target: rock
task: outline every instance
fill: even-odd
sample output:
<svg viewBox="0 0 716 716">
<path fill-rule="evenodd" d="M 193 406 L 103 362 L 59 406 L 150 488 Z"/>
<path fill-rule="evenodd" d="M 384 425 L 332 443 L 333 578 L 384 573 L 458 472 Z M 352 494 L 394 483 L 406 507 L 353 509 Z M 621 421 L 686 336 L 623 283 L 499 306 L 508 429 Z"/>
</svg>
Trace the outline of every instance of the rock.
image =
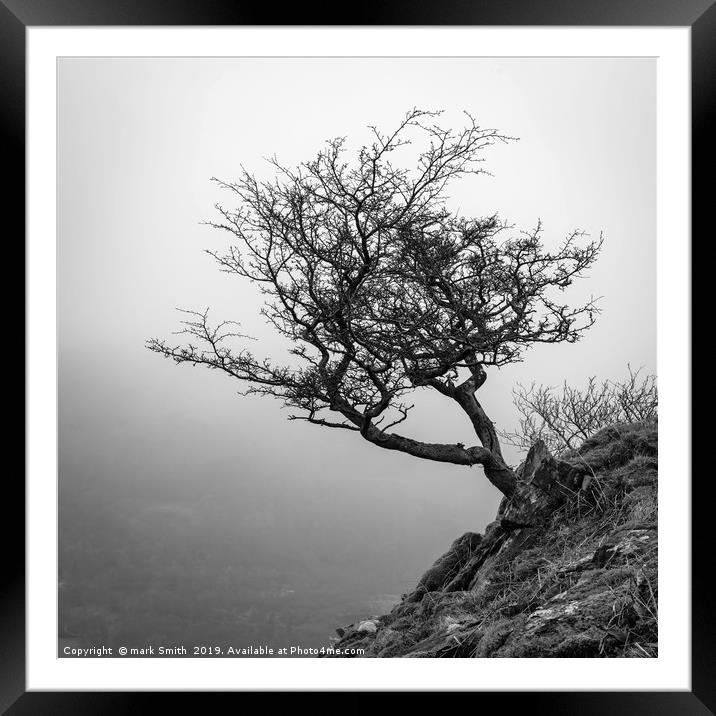
<svg viewBox="0 0 716 716">
<path fill-rule="evenodd" d="M 539 440 L 532 446 L 524 462 L 516 471 L 519 478 L 518 488 L 514 496 L 502 504 L 500 510 L 500 524 L 506 531 L 511 532 L 516 530 L 541 526 L 550 518 L 552 514 L 574 491 L 572 487 L 577 479 L 573 465 L 554 459 L 543 441 Z"/>
<path fill-rule="evenodd" d="M 356 630 L 359 634 L 361 632 L 374 633 L 378 630 L 378 626 L 375 621 L 371 620 L 360 621 Z"/>
<path fill-rule="evenodd" d="M 421 577 L 415 590 L 407 595 L 403 601 L 410 603 L 420 601 L 426 593 L 439 590 L 457 577 L 461 567 L 467 561 L 480 544 L 483 538 L 480 534 L 469 532 L 455 540 L 448 551 L 435 561 L 432 567 Z"/>
</svg>

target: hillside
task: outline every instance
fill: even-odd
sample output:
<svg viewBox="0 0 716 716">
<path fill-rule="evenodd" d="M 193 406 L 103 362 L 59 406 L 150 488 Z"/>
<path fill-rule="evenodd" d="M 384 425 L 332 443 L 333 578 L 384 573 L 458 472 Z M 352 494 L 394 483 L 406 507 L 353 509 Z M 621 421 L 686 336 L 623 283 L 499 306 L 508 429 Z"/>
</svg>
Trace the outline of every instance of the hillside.
<svg viewBox="0 0 716 716">
<path fill-rule="evenodd" d="M 530 519 L 515 518 L 506 499 L 483 535 L 469 532 L 457 539 L 388 615 L 372 616 L 338 631 L 332 647 L 350 652 L 339 656 L 390 657 L 653 657 L 657 655 L 657 505 L 658 435 L 656 425 L 619 424 L 600 431 L 576 451 L 554 460 L 541 445 L 533 449 L 518 470 L 522 480 L 536 487 L 534 505 L 542 500 L 540 489 L 547 497 Z M 557 477 L 552 484 L 541 479 L 548 470 Z"/>
</svg>

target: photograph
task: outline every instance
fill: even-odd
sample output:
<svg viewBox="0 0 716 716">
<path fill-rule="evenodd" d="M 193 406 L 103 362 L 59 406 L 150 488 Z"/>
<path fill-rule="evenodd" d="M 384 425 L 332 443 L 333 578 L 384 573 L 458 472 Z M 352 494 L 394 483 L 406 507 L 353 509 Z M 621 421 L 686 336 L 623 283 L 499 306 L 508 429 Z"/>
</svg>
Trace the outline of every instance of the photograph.
<svg viewBox="0 0 716 716">
<path fill-rule="evenodd" d="M 61 57 L 57 59 L 57 241 L 58 451 L 57 658 L 68 659 L 121 654 L 143 658 L 659 658 L 657 284 L 657 58 L 648 57 Z"/>
</svg>

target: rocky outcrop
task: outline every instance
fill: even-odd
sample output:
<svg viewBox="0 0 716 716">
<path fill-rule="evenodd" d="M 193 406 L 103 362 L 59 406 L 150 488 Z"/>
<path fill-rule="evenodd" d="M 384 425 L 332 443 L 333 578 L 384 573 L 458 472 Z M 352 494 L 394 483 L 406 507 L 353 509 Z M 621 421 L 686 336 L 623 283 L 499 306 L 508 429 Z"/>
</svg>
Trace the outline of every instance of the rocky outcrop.
<svg viewBox="0 0 716 716">
<path fill-rule="evenodd" d="M 549 657 L 656 656 L 657 647 L 657 426 L 616 425 L 598 433 L 578 450 L 556 459 L 538 442 L 518 470 L 520 485 L 517 498 L 502 500 L 496 520 L 487 527 L 484 534 L 467 533 L 456 540 L 391 612 L 338 630 L 340 636 L 331 646 L 365 657 Z"/>
<path fill-rule="evenodd" d="M 407 603 L 420 602 L 426 593 L 444 590 L 449 590 L 449 586 L 464 574 L 466 565 L 472 561 L 483 538 L 480 534 L 468 532 L 453 542 L 451 549 L 438 559 L 419 581 L 415 591 L 405 596 L 404 601 Z"/>
</svg>

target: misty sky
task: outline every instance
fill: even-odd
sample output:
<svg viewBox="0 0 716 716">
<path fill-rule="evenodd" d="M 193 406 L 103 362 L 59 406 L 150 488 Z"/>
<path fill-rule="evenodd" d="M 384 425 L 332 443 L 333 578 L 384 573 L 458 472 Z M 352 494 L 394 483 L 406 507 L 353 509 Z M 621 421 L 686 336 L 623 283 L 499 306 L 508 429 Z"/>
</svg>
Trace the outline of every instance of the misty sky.
<svg viewBox="0 0 716 716">
<path fill-rule="evenodd" d="M 220 272 L 203 248 L 222 249 L 230 238 L 199 223 L 216 217 L 214 203 L 231 199 L 208 178 L 234 179 L 242 165 L 264 177 L 272 176 L 262 157 L 273 155 L 288 166 L 313 157 L 327 137 L 348 136 L 354 145 L 368 139 L 366 124 L 390 130 L 411 107 L 446 110 L 445 123 L 460 123 L 459 111 L 468 110 L 483 125 L 520 139 L 487 149 L 485 168 L 495 176 L 469 177 L 451 186 L 449 206 L 467 217 L 499 213 L 503 219 L 529 230 L 541 218 L 546 243 L 556 243 L 575 227 L 605 238 L 603 253 L 589 275 L 566 293 L 575 303 L 592 294 L 603 297 L 597 325 L 576 345 L 542 346 L 527 352 L 523 363 L 490 372 L 479 397 L 500 429 L 516 427 L 510 392 L 515 382 L 580 383 L 590 375 L 618 379 L 630 364 L 655 373 L 655 63 L 649 59 L 111 59 L 66 58 L 58 66 L 60 492 L 91 484 L 111 502 L 140 497 L 146 508 L 178 520 L 204 520 L 239 541 L 260 533 L 257 557 L 270 567 L 276 549 L 289 556 L 321 541 L 323 551 L 352 555 L 356 577 L 371 570 L 380 553 L 395 561 L 396 581 L 384 589 L 408 588 L 453 539 L 468 530 L 480 531 L 493 519 L 499 496 L 478 467 L 472 469 L 428 462 L 363 443 L 355 434 L 288 421 L 279 403 L 266 398 L 236 396 L 241 386 L 218 372 L 174 364 L 144 349 L 147 337 L 168 337 L 179 325 L 175 308 L 212 309 L 213 318 L 241 320 L 242 331 L 256 337 L 254 353 L 284 359 L 282 344 L 258 315 L 261 301 L 255 286 Z M 421 395 L 401 433 L 432 441 L 476 443 L 465 416 L 439 396 Z M 521 455 L 508 447 L 507 460 L 517 464 Z M 281 525 L 295 526 L 288 537 Z"/>
</svg>

